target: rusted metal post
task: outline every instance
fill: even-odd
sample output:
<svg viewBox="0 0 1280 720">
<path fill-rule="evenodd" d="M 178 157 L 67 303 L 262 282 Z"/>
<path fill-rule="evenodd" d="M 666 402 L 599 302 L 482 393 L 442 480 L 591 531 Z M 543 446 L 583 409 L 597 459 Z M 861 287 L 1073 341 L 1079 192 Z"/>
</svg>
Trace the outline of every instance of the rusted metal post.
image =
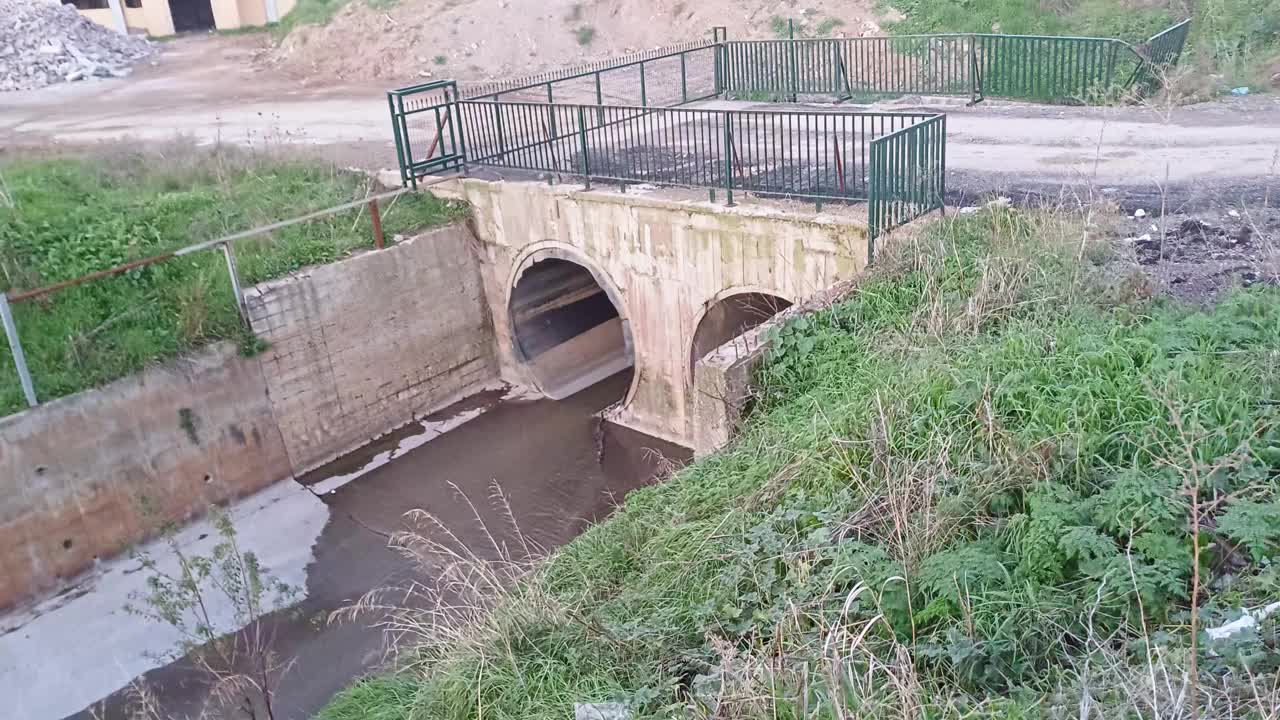
<svg viewBox="0 0 1280 720">
<path fill-rule="evenodd" d="M 7 294 L 0 292 L 0 316 L 14 361 L 18 376 L 28 405 L 34 407 L 38 405 L 33 383 L 26 362 L 25 356 L 11 311 Z"/>
<path fill-rule="evenodd" d="M 380 212 L 377 199 L 369 201 L 368 206 L 372 227 L 375 248 L 380 250 L 385 248 L 385 240 L 381 221 Z"/>
</svg>

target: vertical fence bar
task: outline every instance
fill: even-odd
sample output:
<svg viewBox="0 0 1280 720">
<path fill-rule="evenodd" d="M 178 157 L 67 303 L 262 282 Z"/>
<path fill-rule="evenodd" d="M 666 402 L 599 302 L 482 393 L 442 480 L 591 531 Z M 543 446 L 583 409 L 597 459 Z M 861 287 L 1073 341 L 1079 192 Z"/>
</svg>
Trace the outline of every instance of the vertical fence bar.
<svg viewBox="0 0 1280 720">
<path fill-rule="evenodd" d="M 6 293 L 0 292 L 0 315 L 19 379 L 26 401 L 31 408 L 39 404 L 36 396 L 32 379 L 28 368 L 15 321 L 12 315 L 9 302 Z"/>
<path fill-rule="evenodd" d="M 594 84 L 596 104 L 599 109 L 597 111 L 597 124 L 600 125 L 604 124 L 603 95 L 602 96 L 601 73 L 598 71 L 594 73 Z"/>
<path fill-rule="evenodd" d="M 456 151 L 460 159 L 460 169 L 464 176 L 467 172 L 467 150 L 466 139 L 463 129 L 465 124 L 460 116 L 463 109 L 455 87 L 452 92 L 446 90 L 445 97 L 452 110 L 449 114 L 449 124 L 456 142 Z M 458 118 L 455 126 L 454 117 Z"/>
<path fill-rule="evenodd" d="M 681 88 L 681 104 L 688 104 L 687 68 L 686 53 L 681 52 L 679 58 L 680 56 Z"/>
<path fill-rule="evenodd" d="M 581 167 L 586 189 L 591 189 L 591 172 L 587 139 L 585 109 L 580 105 L 577 110 L 578 112 L 578 122 L 581 159 Z"/>
<path fill-rule="evenodd" d="M 735 206 L 733 195 L 733 163 L 732 154 L 733 138 L 731 124 L 731 115 L 729 111 L 722 112 L 724 165 L 726 197 L 726 206 Z"/>
<path fill-rule="evenodd" d="M 647 107 L 647 90 L 646 79 L 645 62 L 641 61 L 639 64 L 640 90 L 642 107 Z"/>
<path fill-rule="evenodd" d="M 387 97 L 389 112 L 393 128 L 393 135 L 396 148 L 398 165 L 399 165 L 402 187 L 408 184 L 407 169 L 404 155 L 403 142 L 400 130 L 399 119 L 397 115 L 395 101 L 393 92 L 388 92 Z"/>
<path fill-rule="evenodd" d="M 403 95 L 396 95 L 397 111 L 397 116 L 399 121 L 400 131 L 404 153 L 404 159 L 409 169 L 409 179 L 413 188 L 417 190 L 417 172 L 413 169 L 414 161 L 412 147 L 408 131 L 407 120 L 404 107 L 404 99 Z"/>
</svg>

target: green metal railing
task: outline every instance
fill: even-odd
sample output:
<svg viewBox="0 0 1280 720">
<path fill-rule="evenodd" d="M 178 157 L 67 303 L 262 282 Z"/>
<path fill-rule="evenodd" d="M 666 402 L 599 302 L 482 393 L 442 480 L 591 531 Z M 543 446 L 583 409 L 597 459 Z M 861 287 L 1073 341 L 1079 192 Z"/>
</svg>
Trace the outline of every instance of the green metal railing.
<svg viewBox="0 0 1280 720">
<path fill-rule="evenodd" d="M 872 241 L 888 230 L 936 209 L 944 209 L 945 193 L 946 115 L 938 115 L 875 139 L 870 144 L 869 231 Z"/>
<path fill-rule="evenodd" d="M 1186 20 L 1153 36 L 1136 51 L 1146 60 L 1140 71 L 1138 81 L 1143 92 L 1149 93 L 1159 88 L 1164 84 L 1167 74 L 1179 63 L 1187 41 L 1190 29 L 1190 20 Z"/>
<path fill-rule="evenodd" d="M 729 41 L 724 44 L 725 68 L 724 90 L 732 97 L 743 99 L 797 100 L 801 95 L 823 95 L 846 99 L 856 97 L 912 93 L 945 95 L 968 94 L 973 90 L 972 35 L 935 35 L 862 38 Z"/>
<path fill-rule="evenodd" d="M 726 203 L 733 204 L 735 193 L 824 201 L 867 201 L 872 209 L 872 238 L 941 206 L 945 192 L 945 119 L 928 113 L 866 113 L 831 109 L 723 110 L 612 105 L 452 99 L 453 88 L 433 84 L 392 94 L 391 107 L 403 182 L 416 186 L 419 176 L 444 170 L 487 167 L 582 178 L 588 188 L 594 180 L 699 187 L 723 192 Z M 406 124 L 406 112 L 429 119 L 424 126 Z M 415 148 L 429 147 L 427 155 L 415 155 Z"/>
<path fill-rule="evenodd" d="M 1059 102 L 1094 103 L 1119 96 L 1140 81 L 1139 90 L 1147 93 L 1159 87 L 1147 81 L 1177 64 L 1189 30 L 1188 20 L 1156 36 L 1138 49 L 1118 39 L 1100 38 L 987 34 L 952 34 L 858 38 L 721 41 L 721 87 L 731 98 L 794 101 L 805 95 L 832 96 L 840 100 L 909 94 L 969 96 L 973 103 L 991 97 Z"/>
<path fill-rule="evenodd" d="M 480 84 L 466 89 L 461 97 L 476 100 L 486 99 L 554 103 L 558 102 L 657 106 L 673 106 L 715 97 L 720 91 L 716 81 L 718 47 L 714 40 L 690 42 L 614 58 L 587 65 L 501 82 Z"/>
<path fill-rule="evenodd" d="M 1051 102 L 1073 101 L 1089 104 L 1120 95 L 1133 79 L 1133 73 L 1140 59 L 1129 45 L 1118 40 L 1094 38 L 1002 35 L 976 35 L 974 49 L 978 71 L 978 96 L 1036 100 Z"/>
<path fill-rule="evenodd" d="M 454 115 L 454 104 L 459 97 L 455 81 L 438 81 L 389 91 L 387 96 L 402 184 L 416 186 L 419 177 L 441 171 L 464 168 L 464 141 Z"/>
</svg>

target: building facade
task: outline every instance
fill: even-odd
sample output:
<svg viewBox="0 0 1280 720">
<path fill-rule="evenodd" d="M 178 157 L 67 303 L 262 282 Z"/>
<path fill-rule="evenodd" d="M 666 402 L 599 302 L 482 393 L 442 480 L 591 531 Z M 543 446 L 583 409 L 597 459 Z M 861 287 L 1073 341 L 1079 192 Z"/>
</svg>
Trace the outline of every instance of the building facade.
<svg viewBox="0 0 1280 720">
<path fill-rule="evenodd" d="M 142 32 L 151 37 L 162 37 L 184 32 L 234 29 L 267 25 L 277 22 L 295 6 L 297 0 L 64 0 L 65 4 L 72 4 L 87 18 L 97 23 L 121 32 Z"/>
</svg>

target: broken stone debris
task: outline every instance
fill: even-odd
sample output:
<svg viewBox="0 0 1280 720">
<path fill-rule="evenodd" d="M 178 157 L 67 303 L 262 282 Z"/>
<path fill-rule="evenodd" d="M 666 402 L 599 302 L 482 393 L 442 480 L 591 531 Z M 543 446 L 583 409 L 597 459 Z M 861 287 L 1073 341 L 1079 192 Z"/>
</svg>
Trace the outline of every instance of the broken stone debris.
<svg viewBox="0 0 1280 720">
<path fill-rule="evenodd" d="M 60 82 L 67 82 L 96 77 L 123 77 L 129 74 L 131 64 L 152 54 L 155 46 L 143 38 L 124 35 L 95 23 L 80 15 L 74 7 L 52 0 L 0 0 L 0 91 L 36 89 Z"/>
</svg>

